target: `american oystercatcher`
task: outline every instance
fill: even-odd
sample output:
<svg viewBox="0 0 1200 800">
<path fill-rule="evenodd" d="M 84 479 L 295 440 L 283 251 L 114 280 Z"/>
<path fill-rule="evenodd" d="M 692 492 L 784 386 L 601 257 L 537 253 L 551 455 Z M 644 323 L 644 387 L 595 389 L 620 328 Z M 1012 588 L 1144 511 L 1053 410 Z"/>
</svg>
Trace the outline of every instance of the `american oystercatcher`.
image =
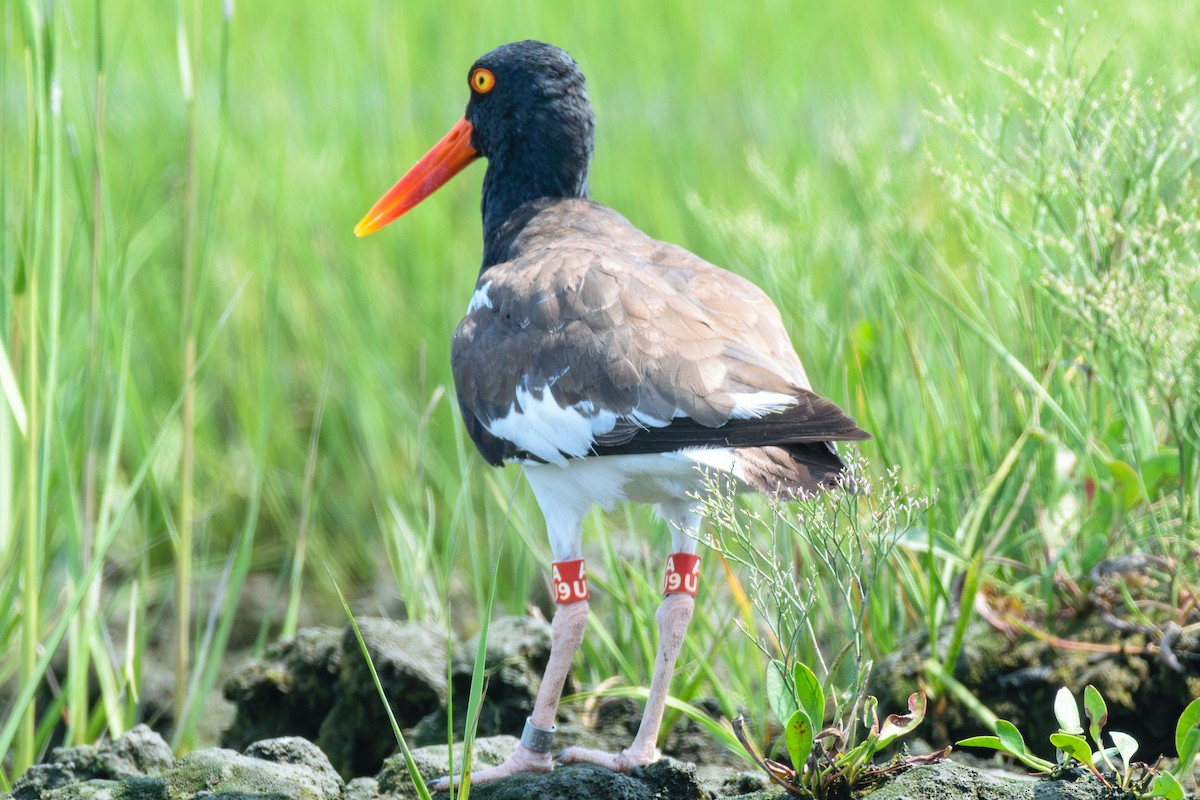
<svg viewBox="0 0 1200 800">
<path fill-rule="evenodd" d="M 504 45 L 479 58 L 467 73 L 470 96 L 464 118 L 371 208 L 354 232 L 363 237 L 401 216 L 478 157 L 487 158 L 482 200 L 483 261 L 476 289 L 453 339 L 452 368 L 463 419 L 482 456 L 492 465 L 520 462 L 547 522 L 555 602 L 549 663 L 517 750 L 503 764 L 471 775 L 474 784 L 521 772 L 550 771 L 556 712 L 566 676 L 584 632 L 589 595 L 581 545 L 581 521 L 590 507 L 624 500 L 654 504 L 670 525 L 673 552 L 667 557 L 657 655 L 642 723 L 630 747 L 615 754 L 571 747 L 557 755 L 561 762 L 587 762 L 623 772 L 659 759 L 656 743 L 671 677 L 693 610 L 699 575 L 696 536 L 701 520 L 696 494 L 713 472 L 735 487 L 788 498 L 836 486 L 844 466 L 831 442 L 870 438 L 837 405 L 813 392 L 775 306 L 759 287 L 674 245 L 653 240 L 612 210 L 588 199 L 588 171 L 593 149 L 594 119 L 581 71 L 563 50 L 545 43 L 526 41 Z"/>
</svg>

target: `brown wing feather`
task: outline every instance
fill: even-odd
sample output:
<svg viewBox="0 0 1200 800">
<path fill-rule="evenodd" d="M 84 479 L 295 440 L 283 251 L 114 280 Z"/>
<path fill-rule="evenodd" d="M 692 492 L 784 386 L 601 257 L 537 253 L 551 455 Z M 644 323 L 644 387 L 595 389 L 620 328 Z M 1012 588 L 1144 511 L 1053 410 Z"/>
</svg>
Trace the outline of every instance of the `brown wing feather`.
<svg viewBox="0 0 1200 800">
<path fill-rule="evenodd" d="M 513 242 L 509 260 L 483 272 L 478 285 L 489 301 L 471 311 L 456 331 L 452 360 L 460 402 L 473 437 L 492 463 L 521 454 L 500 442 L 484 442 L 487 424 L 508 414 L 519 386 L 539 397 L 548 389 L 559 404 L 576 407 L 582 414 L 615 414 L 615 427 L 597 438 L 594 453 L 665 452 L 689 446 L 748 446 L 870 438 L 833 403 L 812 393 L 774 305 L 760 288 L 683 250 L 648 238 L 616 213 L 584 199 L 556 201 L 534 216 Z M 785 411 L 747 420 L 731 418 L 738 393 L 772 392 L 796 397 L 798 403 Z"/>
<path fill-rule="evenodd" d="M 789 500 L 837 487 L 845 466 L 829 442 L 737 449 L 735 456 L 748 483 L 763 494 L 776 499 Z M 857 488 L 841 479 L 841 488 L 857 492 Z"/>
</svg>

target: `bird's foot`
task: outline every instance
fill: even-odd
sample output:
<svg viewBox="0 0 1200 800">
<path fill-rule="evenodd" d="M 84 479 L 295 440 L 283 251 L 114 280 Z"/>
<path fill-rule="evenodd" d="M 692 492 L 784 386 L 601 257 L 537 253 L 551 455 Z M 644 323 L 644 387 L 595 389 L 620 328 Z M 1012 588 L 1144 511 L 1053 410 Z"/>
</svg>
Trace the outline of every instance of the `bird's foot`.
<svg viewBox="0 0 1200 800">
<path fill-rule="evenodd" d="M 661 759 L 661 751 L 654 747 L 642 748 L 632 746 L 614 754 L 598 750 L 573 746 L 564 749 L 557 758 L 563 763 L 583 763 L 596 765 L 617 773 L 628 773 L 635 767 L 649 765 Z"/>
<path fill-rule="evenodd" d="M 513 775 L 524 773 L 545 773 L 551 771 L 553 765 L 549 753 L 536 753 L 519 744 L 514 752 L 502 763 L 494 767 L 472 772 L 470 776 L 470 785 L 475 786 L 492 782 Z M 439 778 L 431 787 L 436 791 L 448 791 L 452 785 L 459 786 L 462 782 L 462 775 Z"/>
</svg>

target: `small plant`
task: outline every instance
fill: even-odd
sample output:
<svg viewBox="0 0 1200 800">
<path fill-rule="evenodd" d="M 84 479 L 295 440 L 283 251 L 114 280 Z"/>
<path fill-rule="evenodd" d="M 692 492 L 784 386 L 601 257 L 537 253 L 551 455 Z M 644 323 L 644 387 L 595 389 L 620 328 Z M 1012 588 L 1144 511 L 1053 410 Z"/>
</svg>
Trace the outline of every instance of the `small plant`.
<svg viewBox="0 0 1200 800">
<path fill-rule="evenodd" d="M 763 757 L 746 736 L 744 719 L 740 717 L 733 723 L 738 739 L 757 764 L 777 783 L 793 794 L 818 798 L 843 795 L 861 782 L 915 763 L 929 763 L 945 757 L 949 748 L 927 755 L 899 759 L 883 766 L 873 766 L 875 755 L 900 737 L 912 732 L 925 718 L 926 696 L 921 692 L 910 694 L 908 714 L 890 714 L 881 723 L 878 717 L 876 697 L 867 697 L 863 705 L 863 726 L 867 728 L 867 735 L 856 744 L 852 717 L 844 727 L 835 725 L 818 730 L 825 716 L 825 694 L 820 682 L 806 665 L 798 663 L 792 674 L 795 691 L 789 713 L 776 708 L 776 713 L 787 720 L 785 727 L 786 747 L 792 766 Z M 783 663 L 775 661 L 771 669 L 777 672 Z"/>
<path fill-rule="evenodd" d="M 1184 710 L 1177 723 L 1175 737 L 1178 760 L 1173 769 L 1166 771 L 1133 759 L 1139 745 L 1131 735 L 1118 731 L 1108 731 L 1111 747 L 1103 742 L 1104 727 L 1108 720 L 1108 707 L 1099 691 L 1090 683 L 1084 690 L 1084 709 L 1088 722 L 1086 739 L 1076 700 L 1067 688 L 1061 688 L 1055 698 L 1054 711 L 1061 730 L 1048 737 L 1058 756 L 1053 763 L 1030 752 L 1021 733 L 1012 723 L 1002 719 L 996 721 L 996 735 L 970 737 L 960 741 L 957 745 L 994 749 L 1008 754 L 1038 773 L 1056 776 L 1077 764 L 1085 767 L 1107 787 L 1115 787 L 1143 798 L 1161 797 L 1170 800 L 1184 800 L 1182 781 L 1190 772 L 1200 748 L 1200 698 L 1192 701 Z M 1114 756 L 1120 759 L 1120 769 L 1113 763 Z"/>
<path fill-rule="evenodd" d="M 909 713 L 878 719 L 877 700 L 866 693 L 874 653 L 882 651 L 890 640 L 892 620 L 874 591 L 886 574 L 893 549 L 901 538 L 916 531 L 931 501 L 902 484 L 895 469 L 874 480 L 863 458 L 850 454 L 842 481 L 845 491 L 824 492 L 789 505 L 771 502 L 766 515 L 746 511 L 715 484 L 704 497 L 707 516 L 715 522 L 710 546 L 730 562 L 741 565 L 750 574 L 741 627 L 771 659 L 767 674 L 767 693 L 772 713 L 782 724 L 791 767 L 763 757 L 750 741 L 744 720 L 735 721 L 735 732 L 746 751 L 775 781 L 795 794 L 818 797 L 844 794 L 859 782 L 915 761 L 903 761 L 881 768 L 871 766 L 877 753 L 923 721 L 927 699 L 920 692 L 909 697 Z M 846 641 L 837 654 L 823 653 L 823 642 Z M 832 701 L 832 725 L 825 727 L 827 697 Z M 806 663 L 819 664 L 823 683 Z M 747 622 L 751 606 L 757 615 Z"/>
<path fill-rule="evenodd" d="M 1147 791 L 1143 792 L 1143 796 L 1152 797 L 1162 797 L 1168 800 L 1182 800 L 1184 796 L 1182 781 L 1191 773 L 1200 749 L 1200 698 L 1196 698 L 1184 709 L 1176 725 L 1175 740 L 1177 755 L 1177 761 L 1173 769 L 1154 774 Z"/>
</svg>

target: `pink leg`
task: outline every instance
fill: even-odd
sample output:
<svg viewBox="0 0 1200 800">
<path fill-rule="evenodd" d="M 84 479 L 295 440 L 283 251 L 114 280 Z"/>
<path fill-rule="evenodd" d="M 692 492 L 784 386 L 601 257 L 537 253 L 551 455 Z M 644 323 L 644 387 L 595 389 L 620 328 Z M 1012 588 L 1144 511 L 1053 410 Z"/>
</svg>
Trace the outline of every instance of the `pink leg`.
<svg viewBox="0 0 1200 800">
<path fill-rule="evenodd" d="M 694 597 L 687 593 L 672 593 L 665 597 L 656 614 L 660 637 L 657 655 L 644 714 L 639 729 L 631 746 L 617 754 L 577 747 L 566 748 L 558 758 L 565 763 L 590 763 L 618 772 L 628 772 L 634 767 L 653 763 L 662 756 L 656 745 L 671 679 L 694 608 Z"/>
<path fill-rule="evenodd" d="M 551 653 L 530 719 L 537 728 L 548 731 L 553 729 L 557 710 L 564 684 L 576 652 L 581 644 L 589 608 L 587 599 L 558 606 L 551 625 Z M 510 775 L 532 772 L 548 772 L 552 769 L 551 753 L 534 751 L 520 743 L 514 753 L 500 765 L 470 774 L 471 785 L 488 783 Z M 450 789 L 451 778 L 443 777 L 432 786 L 436 792 Z M 453 783 L 457 786 L 461 781 L 461 776 L 454 776 Z"/>
</svg>

